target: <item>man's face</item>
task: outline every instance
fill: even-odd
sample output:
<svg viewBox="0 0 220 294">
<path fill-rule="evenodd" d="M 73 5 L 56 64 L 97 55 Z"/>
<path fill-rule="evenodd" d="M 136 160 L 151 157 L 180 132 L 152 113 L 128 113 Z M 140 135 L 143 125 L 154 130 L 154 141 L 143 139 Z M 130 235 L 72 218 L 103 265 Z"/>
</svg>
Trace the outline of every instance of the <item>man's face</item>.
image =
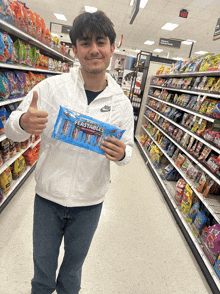
<svg viewBox="0 0 220 294">
<path fill-rule="evenodd" d="M 93 74 L 97 74 L 101 73 L 106 70 L 109 65 L 110 61 L 110 59 L 112 56 L 115 49 L 115 45 L 113 44 L 111 45 L 108 37 L 100 37 L 93 35 L 94 36 L 86 35 L 81 39 L 76 40 L 76 46 L 77 47 L 73 46 L 73 51 L 75 55 L 79 60 L 81 64 L 82 68 L 85 72 Z"/>
</svg>

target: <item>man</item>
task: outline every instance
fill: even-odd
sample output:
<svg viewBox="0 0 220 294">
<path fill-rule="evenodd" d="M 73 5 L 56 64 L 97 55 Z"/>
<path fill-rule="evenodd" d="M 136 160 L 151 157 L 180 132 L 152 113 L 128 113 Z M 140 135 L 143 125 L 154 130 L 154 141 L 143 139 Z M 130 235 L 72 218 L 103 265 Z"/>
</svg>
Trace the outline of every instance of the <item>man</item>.
<svg viewBox="0 0 220 294">
<path fill-rule="evenodd" d="M 110 160 L 119 165 L 125 165 L 131 160 L 133 141 L 133 110 L 130 102 L 121 89 L 106 71 L 115 48 L 114 44 L 116 35 L 112 23 L 103 12 L 83 13 L 74 20 L 70 35 L 74 52 L 82 67 L 73 69 L 70 73 L 63 74 L 48 78 L 37 85 L 28 94 L 17 110 L 12 113 L 6 124 L 5 129 L 6 136 L 14 141 L 24 141 L 32 134 L 41 134 L 41 147 L 35 173 L 36 183 L 36 192 L 34 208 L 33 249 L 34 259 L 34 277 L 32 281 L 32 294 L 51 294 L 56 290 L 58 294 L 77 294 L 80 290 L 82 265 L 87 254 L 99 220 L 102 206 L 110 181 Z M 85 149 L 56 140 L 51 137 L 59 110 L 60 105 L 71 110 L 94 118 L 117 127 L 125 131 L 121 140 L 114 138 L 105 138 L 101 147 L 105 152 L 105 156 Z M 65 246 L 65 255 L 56 281 L 56 273 L 59 250 L 63 237 Z"/>
</svg>

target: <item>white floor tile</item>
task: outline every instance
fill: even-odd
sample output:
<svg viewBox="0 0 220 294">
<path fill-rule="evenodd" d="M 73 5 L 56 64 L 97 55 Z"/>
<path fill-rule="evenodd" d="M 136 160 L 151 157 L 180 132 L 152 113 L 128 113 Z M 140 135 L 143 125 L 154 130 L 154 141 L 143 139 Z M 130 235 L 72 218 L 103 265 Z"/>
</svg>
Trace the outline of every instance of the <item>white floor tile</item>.
<svg viewBox="0 0 220 294">
<path fill-rule="evenodd" d="M 169 209 L 163 197 L 145 164 L 136 146 L 135 146 L 132 160 L 127 166 L 121 167 L 112 162 L 111 184 L 103 208 L 101 219 L 83 269 L 83 277 L 81 294 L 168 294 L 174 293 L 183 294 L 212 293 L 205 279 Z M 34 188 L 35 182 L 33 173 L 0 215 L 0 294 L 30 294 L 30 282 L 33 275 L 32 246 L 32 235 Z M 62 243 L 59 259 L 60 266 L 64 251 Z"/>
</svg>

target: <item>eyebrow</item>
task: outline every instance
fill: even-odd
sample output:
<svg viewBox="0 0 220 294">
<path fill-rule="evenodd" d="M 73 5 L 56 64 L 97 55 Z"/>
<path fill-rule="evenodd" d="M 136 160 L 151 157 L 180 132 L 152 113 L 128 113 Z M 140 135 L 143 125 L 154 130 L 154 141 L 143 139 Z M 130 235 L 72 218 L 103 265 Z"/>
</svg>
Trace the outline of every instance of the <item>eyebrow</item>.
<svg viewBox="0 0 220 294">
<path fill-rule="evenodd" d="M 88 36 L 83 36 L 85 37 L 81 37 L 80 36 L 79 41 L 91 41 L 92 39 L 92 38 Z M 107 37 L 105 36 L 97 36 L 96 39 L 96 41 L 99 41 L 101 39 L 105 39 L 106 41 Z"/>
</svg>

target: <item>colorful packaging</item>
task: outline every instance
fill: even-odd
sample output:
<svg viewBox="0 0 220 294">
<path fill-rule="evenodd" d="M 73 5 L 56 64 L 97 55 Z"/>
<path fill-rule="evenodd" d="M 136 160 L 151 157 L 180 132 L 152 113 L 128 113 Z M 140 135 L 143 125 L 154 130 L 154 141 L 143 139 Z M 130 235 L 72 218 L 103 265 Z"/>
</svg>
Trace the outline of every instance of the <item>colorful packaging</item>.
<svg viewBox="0 0 220 294">
<path fill-rule="evenodd" d="M 100 148 L 102 144 L 106 137 L 111 137 L 116 138 L 120 140 L 122 136 L 125 131 L 119 129 L 114 126 L 102 122 L 92 118 L 93 117 L 86 116 L 73 112 L 66 108 L 60 106 L 60 110 L 57 118 L 51 138 L 70 144 L 96 152 L 105 156 L 105 152 Z"/>
<path fill-rule="evenodd" d="M 192 224 L 192 231 L 198 238 L 198 236 L 202 230 L 206 223 L 207 219 L 207 217 L 203 211 L 198 211 L 194 220 Z"/>
<path fill-rule="evenodd" d="M 187 215 L 189 212 L 192 204 L 193 196 L 193 191 L 190 187 L 189 184 L 186 184 L 183 195 L 181 205 L 181 210 L 183 214 Z"/>
<path fill-rule="evenodd" d="M 12 172 L 12 179 L 15 180 L 19 178 L 23 173 L 26 169 L 26 165 L 24 157 L 22 155 L 14 162 Z"/>
<path fill-rule="evenodd" d="M 10 95 L 10 91 L 8 79 L 6 77 L 3 73 L 4 72 L 0 71 L 0 94 L 1 100 L 4 99 L 2 100 L 8 99 Z"/>
<path fill-rule="evenodd" d="M 2 190 L 3 190 L 5 196 L 9 192 L 11 184 L 12 178 L 12 176 L 10 168 L 8 168 L 10 167 L 6 168 L 2 174 L 0 174 L 0 185 Z"/>
<path fill-rule="evenodd" d="M 191 208 L 186 218 L 186 221 L 190 224 L 195 220 L 198 210 L 199 212 L 200 206 L 200 202 L 196 202 Z"/>
<path fill-rule="evenodd" d="M 205 253 L 212 265 L 214 265 L 217 260 L 218 257 L 220 252 L 220 226 L 219 224 L 215 224 L 208 229 L 207 241 L 205 245 L 203 248 L 204 253 Z"/>
<path fill-rule="evenodd" d="M 176 161 L 175 160 L 175 165 L 180 169 L 182 165 L 185 160 L 185 156 L 184 156 L 181 154 L 179 154 Z"/>
<path fill-rule="evenodd" d="M 176 185 L 176 188 L 175 199 L 180 206 L 181 204 L 183 195 L 185 187 L 187 183 L 186 182 L 182 177 L 181 179 L 179 179 Z"/>
</svg>

